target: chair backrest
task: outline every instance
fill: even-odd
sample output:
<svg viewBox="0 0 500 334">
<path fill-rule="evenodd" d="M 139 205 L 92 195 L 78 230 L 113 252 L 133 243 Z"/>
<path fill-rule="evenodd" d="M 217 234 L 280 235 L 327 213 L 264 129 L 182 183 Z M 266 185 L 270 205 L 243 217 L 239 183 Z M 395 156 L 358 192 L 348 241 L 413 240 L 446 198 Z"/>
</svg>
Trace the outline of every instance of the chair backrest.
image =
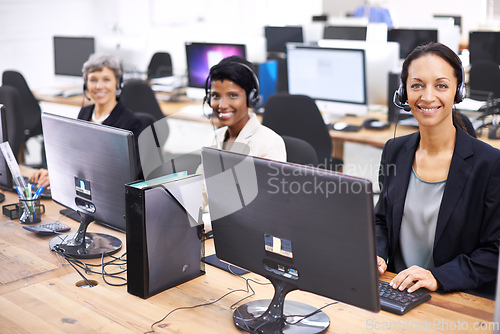
<svg viewBox="0 0 500 334">
<path fill-rule="evenodd" d="M 287 161 L 293 163 L 312 166 L 318 166 L 318 160 L 315 149 L 306 141 L 298 138 L 287 136 L 282 136 L 285 143 L 287 155 Z"/>
<path fill-rule="evenodd" d="M 0 104 L 4 104 L 6 115 L 6 121 L 9 143 L 15 156 L 18 157 L 22 143 L 24 143 L 25 134 L 24 133 L 24 123 L 23 116 L 20 109 L 21 105 L 20 97 L 17 90 L 10 86 L 0 86 Z"/>
<path fill-rule="evenodd" d="M 264 112 L 262 124 L 270 128 L 282 136 L 288 136 L 302 139 L 314 147 L 319 162 L 323 163 L 331 158 L 332 148 L 332 141 L 329 132 L 322 116 L 316 104 L 312 98 L 304 95 L 292 95 L 284 93 L 281 93 L 270 96 L 264 105 Z"/>
<path fill-rule="evenodd" d="M 147 82 L 139 80 L 134 80 L 132 81 L 128 81 L 124 86 L 121 92 L 120 98 L 125 104 L 128 107 L 135 112 L 142 112 L 151 114 L 156 120 L 158 120 L 164 117 L 155 95 L 153 91 Z"/>
<path fill-rule="evenodd" d="M 479 100 L 486 100 L 490 91 L 492 94 L 491 98 L 500 98 L 500 71 L 499 64 L 493 61 L 487 60 L 479 60 L 471 65 L 469 72 L 469 83 L 468 81 L 470 97 Z"/>
<path fill-rule="evenodd" d="M 153 115 L 149 114 L 150 113 L 138 112 L 134 112 L 134 115 L 138 118 L 140 119 L 142 126 L 140 132 L 139 130 L 139 134 L 146 128 L 149 126 L 150 126 L 155 123 L 156 120 Z"/>
<path fill-rule="evenodd" d="M 156 52 L 152 57 L 149 64 L 147 72 L 147 76 L 148 80 L 155 78 L 164 77 L 173 75 L 173 70 L 171 57 L 169 53 L 165 52 Z"/>
<path fill-rule="evenodd" d="M 3 71 L 2 80 L 2 84 L 5 86 L 10 86 L 15 88 L 18 92 L 20 99 L 20 113 L 21 111 L 24 119 L 24 129 L 27 138 L 38 135 L 42 133 L 41 118 L 41 109 L 37 100 L 31 91 L 25 79 L 21 73 L 11 70 Z"/>
</svg>

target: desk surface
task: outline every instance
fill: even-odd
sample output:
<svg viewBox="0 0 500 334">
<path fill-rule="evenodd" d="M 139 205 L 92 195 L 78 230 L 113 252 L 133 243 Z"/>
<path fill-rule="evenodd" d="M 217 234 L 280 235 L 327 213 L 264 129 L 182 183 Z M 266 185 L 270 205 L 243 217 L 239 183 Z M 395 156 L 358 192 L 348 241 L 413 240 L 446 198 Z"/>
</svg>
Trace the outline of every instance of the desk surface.
<svg viewBox="0 0 500 334">
<path fill-rule="evenodd" d="M 40 237 L 22 228 L 18 221 L 11 221 L 4 216 L 0 217 L 0 310 L 0 333 L 142 333 L 148 331 L 152 323 L 163 318 L 167 313 L 178 307 L 186 307 L 213 301 L 232 290 L 244 289 L 245 285 L 242 279 L 207 265 L 206 274 L 144 300 L 128 293 L 125 286 L 118 287 L 107 285 L 99 275 L 93 274 L 85 277 L 97 281 L 98 285 L 92 288 L 78 288 L 75 284 L 82 279 L 70 265 L 62 265 L 56 254 L 49 250 L 48 244 L 52 236 Z M 492 329 L 484 330 L 493 321 L 494 301 L 456 292 L 446 294 L 432 293 L 432 299 L 402 317 L 385 312 L 374 313 L 340 303 L 327 307 L 324 311 L 330 318 L 331 324 L 327 333 L 385 333 L 420 332 L 411 328 L 429 328 L 428 333 L 456 333 L 458 328 L 467 328 L 466 333 L 490 333 Z M 244 292 L 237 292 L 212 305 L 193 309 L 176 311 L 154 329 L 159 333 L 238 333 L 232 322 L 231 305 L 248 295 Z M 50 200 L 41 200 L 46 207 L 46 213 L 42 215 L 42 223 L 48 223 L 59 219 L 76 231 L 78 224 L 66 217 L 61 218 L 59 211 L 62 207 Z M 329 299 L 300 291 L 294 291 L 286 298 L 307 303 L 319 308 L 333 301 Z M 249 300 L 272 298 L 273 286 L 251 284 L 257 294 Z M 91 223 L 89 231 L 111 234 L 120 238 L 125 245 L 125 234 Z M 6 200 L 3 204 L 16 203 L 17 197 L 12 193 L 6 193 Z M 244 276 L 263 282 L 268 280 L 251 273 Z M 213 244 L 207 243 L 207 253 L 213 252 Z M 389 280 L 392 274 L 385 274 L 382 279 Z M 89 263 L 99 263 L 99 260 L 85 260 Z M 117 255 L 125 253 L 123 248 Z"/>
</svg>

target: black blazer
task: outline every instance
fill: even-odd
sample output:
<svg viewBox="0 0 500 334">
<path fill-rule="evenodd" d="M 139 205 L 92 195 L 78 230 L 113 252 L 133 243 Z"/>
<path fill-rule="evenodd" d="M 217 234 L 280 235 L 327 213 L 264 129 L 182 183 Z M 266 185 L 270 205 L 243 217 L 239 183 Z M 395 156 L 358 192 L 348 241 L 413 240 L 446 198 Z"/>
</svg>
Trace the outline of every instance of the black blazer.
<svg viewBox="0 0 500 334">
<path fill-rule="evenodd" d="M 435 278 L 441 283 L 444 290 L 460 290 L 475 289 L 486 283 L 494 287 L 497 275 L 500 229 L 500 151 L 481 141 L 474 138 L 457 128 L 457 134 L 455 147 L 438 216 L 433 254 L 435 268 L 430 269 Z M 399 245 L 400 231 L 407 189 L 416 150 L 420 140 L 420 132 L 393 139 L 387 142 L 382 153 L 379 180 L 382 191 L 375 210 L 376 216 L 377 250 L 379 255 L 387 261 L 389 271 L 394 271 L 393 257 Z"/>
</svg>

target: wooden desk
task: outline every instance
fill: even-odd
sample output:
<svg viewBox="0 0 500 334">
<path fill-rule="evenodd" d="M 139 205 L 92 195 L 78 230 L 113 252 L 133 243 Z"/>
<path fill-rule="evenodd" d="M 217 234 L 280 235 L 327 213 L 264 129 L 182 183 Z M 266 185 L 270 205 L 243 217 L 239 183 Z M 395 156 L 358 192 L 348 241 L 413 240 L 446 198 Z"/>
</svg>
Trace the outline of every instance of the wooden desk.
<svg viewBox="0 0 500 334">
<path fill-rule="evenodd" d="M 0 222 L 0 333 L 142 333 L 148 331 L 152 323 L 160 319 L 175 308 L 191 306 L 215 300 L 231 290 L 245 289 L 245 285 L 242 279 L 207 265 L 206 274 L 144 300 L 127 293 L 126 286 L 115 287 L 106 284 L 99 275 L 93 274 L 85 277 L 97 281 L 98 285 L 92 288 L 78 288 L 75 284 L 82 279 L 71 266 L 61 264 L 56 254 L 49 250 L 48 244 L 51 237 L 40 237 L 22 228 L 18 221 L 11 221 L 2 215 Z M 401 330 L 401 328 L 429 328 L 428 333 L 457 333 L 457 326 L 467 326 L 468 330 L 460 331 L 470 333 L 486 333 L 492 330 L 475 329 L 474 326 L 489 326 L 489 322 L 493 321 L 494 302 L 463 293 L 452 293 L 446 294 L 432 293 L 432 299 L 402 317 L 385 312 L 374 313 L 339 303 L 328 307 L 324 311 L 330 318 L 331 324 L 327 333 L 383 333 L 420 332 L 416 330 Z M 176 311 L 154 328 L 157 333 L 238 333 L 233 325 L 231 305 L 248 295 L 244 292 L 237 292 L 212 305 L 193 309 Z M 287 299 L 300 301 L 318 307 L 331 303 L 330 299 L 299 291 L 291 292 Z M 50 200 L 41 200 L 47 211 L 42 216 L 42 224 L 59 219 L 61 206 Z M 252 284 L 257 294 L 249 300 L 272 298 L 273 286 Z M 92 223 L 89 227 L 89 231 L 116 235 L 125 243 L 125 234 Z M 61 221 L 76 231 L 78 224 L 64 216 Z M 6 200 L 3 204 L 16 203 L 17 197 L 12 193 L 6 193 Z M 251 272 L 247 277 L 263 282 L 268 281 Z M 210 242 L 207 246 L 207 254 L 214 251 Z M 389 280 L 391 275 L 386 273 L 382 279 Z M 86 260 L 97 264 L 100 260 Z M 124 249 L 117 254 L 124 254 Z"/>
</svg>

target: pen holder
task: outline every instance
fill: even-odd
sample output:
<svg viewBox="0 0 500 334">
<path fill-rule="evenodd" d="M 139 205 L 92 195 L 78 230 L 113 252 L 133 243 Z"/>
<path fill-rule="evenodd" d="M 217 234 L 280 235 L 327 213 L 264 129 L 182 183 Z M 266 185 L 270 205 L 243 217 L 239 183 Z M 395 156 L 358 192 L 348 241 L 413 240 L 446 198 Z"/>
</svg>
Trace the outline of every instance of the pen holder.
<svg viewBox="0 0 500 334">
<path fill-rule="evenodd" d="M 30 224 L 37 223 L 41 222 L 41 214 L 45 213 L 45 208 L 43 204 L 40 204 L 40 199 L 19 199 L 19 210 L 20 222 L 24 224 Z"/>
</svg>

